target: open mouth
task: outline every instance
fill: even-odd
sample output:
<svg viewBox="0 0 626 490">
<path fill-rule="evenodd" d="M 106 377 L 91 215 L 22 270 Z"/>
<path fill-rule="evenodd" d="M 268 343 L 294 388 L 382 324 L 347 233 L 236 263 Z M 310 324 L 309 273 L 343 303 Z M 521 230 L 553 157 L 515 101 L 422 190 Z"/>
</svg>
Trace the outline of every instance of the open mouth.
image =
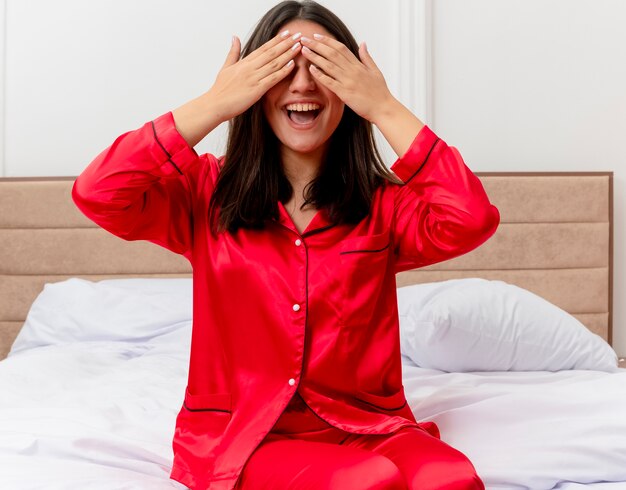
<svg viewBox="0 0 626 490">
<path fill-rule="evenodd" d="M 313 124 L 323 109 L 319 104 L 311 103 L 306 103 L 304 104 L 289 104 L 285 106 L 288 118 L 296 125 L 303 126 L 308 126 Z"/>
</svg>

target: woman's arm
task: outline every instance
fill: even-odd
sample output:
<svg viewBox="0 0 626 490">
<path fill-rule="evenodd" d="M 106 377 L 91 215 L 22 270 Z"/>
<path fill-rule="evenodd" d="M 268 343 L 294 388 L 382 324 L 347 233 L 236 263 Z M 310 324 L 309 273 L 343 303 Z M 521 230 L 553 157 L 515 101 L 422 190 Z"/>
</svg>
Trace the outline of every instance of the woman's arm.
<svg viewBox="0 0 626 490">
<path fill-rule="evenodd" d="M 425 125 L 407 108 L 396 99 L 392 97 L 386 103 L 380 104 L 372 119 L 372 123 L 376 125 L 397 155 L 399 157 L 405 154 L 411 145 L 416 136 Z"/>
<path fill-rule="evenodd" d="M 494 233 L 499 223 L 499 212 L 489 201 L 480 181 L 464 163 L 458 151 L 446 144 L 405 107 L 391 95 L 382 74 L 369 54 L 364 43 L 359 48 L 360 61 L 343 43 L 325 36 L 315 35 L 315 40 L 302 38 L 304 56 L 311 61 L 311 72 L 317 80 L 335 93 L 358 114 L 377 126 L 399 157 L 391 169 L 405 184 L 388 186 L 392 197 L 391 225 L 397 258 L 396 265 L 397 271 L 413 268 L 452 258 L 476 248 Z"/>
<path fill-rule="evenodd" d="M 208 154 L 198 157 L 193 147 L 222 122 L 244 111 L 260 98 L 267 90 L 291 71 L 293 65 L 287 62 L 299 53 L 299 44 L 295 49 L 291 49 L 298 41 L 283 32 L 240 61 L 240 41 L 235 37 L 225 63 L 210 90 L 199 97 L 135 130 L 124 134 L 94 159 L 75 181 L 72 192 L 73 199 L 84 214 L 103 228 L 118 236 L 128 240 L 149 240 L 180 254 L 187 254 L 191 247 L 193 199 L 198 172 L 216 158 Z"/>
<path fill-rule="evenodd" d="M 106 149 L 97 156 L 78 177 L 73 185 L 72 196 L 76 205 L 87 217 L 106 230 L 126 240 L 149 240 L 177 253 L 186 254 L 191 248 L 191 217 L 192 213 L 190 176 L 201 161 L 199 157 L 176 130 L 171 113 L 167 113 L 135 130 L 122 134 Z"/>
<path fill-rule="evenodd" d="M 176 128 L 180 134 L 186 141 L 189 146 L 193 147 L 203 139 L 218 126 L 226 120 L 222 114 L 217 101 L 213 100 L 210 90 L 199 97 L 188 102 L 182 106 L 172 111 L 172 113 Z"/>
<path fill-rule="evenodd" d="M 403 155 L 392 165 L 391 169 L 405 184 L 401 186 L 393 185 L 389 189 L 393 196 L 393 221 L 392 226 L 396 256 L 396 272 L 424 266 L 452 258 L 468 252 L 485 242 L 497 229 L 500 219 L 498 209 L 491 204 L 480 181 L 465 164 L 459 152 L 446 144 L 425 125 L 419 132 Z"/>
<path fill-rule="evenodd" d="M 299 36 L 290 36 L 289 31 L 284 31 L 244 58 L 239 60 L 241 47 L 239 37 L 233 36 L 231 47 L 224 64 L 217 76 L 214 84 L 208 92 L 173 111 L 176 128 L 189 145 L 193 147 L 220 124 L 242 113 L 255 103 L 273 86 L 289 74 L 295 64 L 289 62 L 300 53 Z"/>
</svg>

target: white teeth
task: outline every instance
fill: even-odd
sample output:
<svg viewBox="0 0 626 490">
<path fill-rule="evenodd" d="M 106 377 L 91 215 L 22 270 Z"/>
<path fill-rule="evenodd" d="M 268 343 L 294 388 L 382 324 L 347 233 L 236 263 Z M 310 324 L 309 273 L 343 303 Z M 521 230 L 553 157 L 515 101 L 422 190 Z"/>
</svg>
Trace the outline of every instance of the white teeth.
<svg viewBox="0 0 626 490">
<path fill-rule="evenodd" d="M 313 103 L 308 103 L 302 104 L 296 103 L 298 104 L 288 104 L 285 108 L 290 111 L 300 111 L 298 112 L 306 111 L 319 110 L 321 105 Z"/>
</svg>

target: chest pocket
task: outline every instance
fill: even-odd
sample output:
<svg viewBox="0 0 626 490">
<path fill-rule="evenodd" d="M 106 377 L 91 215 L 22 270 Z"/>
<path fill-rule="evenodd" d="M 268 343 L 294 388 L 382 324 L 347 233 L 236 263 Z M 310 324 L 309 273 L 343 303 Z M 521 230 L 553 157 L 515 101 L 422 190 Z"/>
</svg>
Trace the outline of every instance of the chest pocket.
<svg viewBox="0 0 626 490">
<path fill-rule="evenodd" d="M 342 291 L 341 320 L 343 325 L 352 328 L 365 328 L 372 319 L 372 314 L 385 283 L 389 278 L 388 270 L 391 265 L 391 253 L 390 232 L 386 232 L 379 234 L 352 238 L 345 240 L 341 243 L 339 255 L 340 262 L 340 268 L 339 272 Z"/>
</svg>

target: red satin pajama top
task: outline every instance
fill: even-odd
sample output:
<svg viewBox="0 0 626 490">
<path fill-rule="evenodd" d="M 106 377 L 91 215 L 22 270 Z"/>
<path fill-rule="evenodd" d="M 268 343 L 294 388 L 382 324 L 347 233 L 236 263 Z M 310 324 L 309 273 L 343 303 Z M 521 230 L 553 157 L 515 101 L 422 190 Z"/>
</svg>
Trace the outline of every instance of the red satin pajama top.
<svg viewBox="0 0 626 490">
<path fill-rule="evenodd" d="M 246 461 L 272 427 L 297 391 L 315 413 L 338 429 L 361 434 L 390 433 L 404 426 L 429 425 L 416 423 L 403 392 L 395 277 L 397 272 L 438 262 L 470 251 L 492 236 L 499 222 L 498 210 L 490 203 L 478 178 L 464 165 L 461 155 L 424 126 L 407 151 L 391 168 L 405 185 L 386 183 L 375 192 L 370 215 L 355 225 L 331 225 L 325 212 L 319 210 L 303 233 L 298 232 L 282 204 L 278 201 L 279 219 L 267 221 L 263 230 L 240 229 L 234 234 L 222 233 L 213 238 L 209 230 L 207 209 L 222 161 L 211 154 L 198 155 L 177 132 L 171 112 L 137 129 L 121 135 L 86 168 L 73 185 L 72 198 L 84 214 L 103 228 L 126 240 L 148 240 L 186 257 L 193 266 L 193 329 L 187 389 L 176 421 L 172 478 L 194 489 L 231 490 Z"/>
</svg>

